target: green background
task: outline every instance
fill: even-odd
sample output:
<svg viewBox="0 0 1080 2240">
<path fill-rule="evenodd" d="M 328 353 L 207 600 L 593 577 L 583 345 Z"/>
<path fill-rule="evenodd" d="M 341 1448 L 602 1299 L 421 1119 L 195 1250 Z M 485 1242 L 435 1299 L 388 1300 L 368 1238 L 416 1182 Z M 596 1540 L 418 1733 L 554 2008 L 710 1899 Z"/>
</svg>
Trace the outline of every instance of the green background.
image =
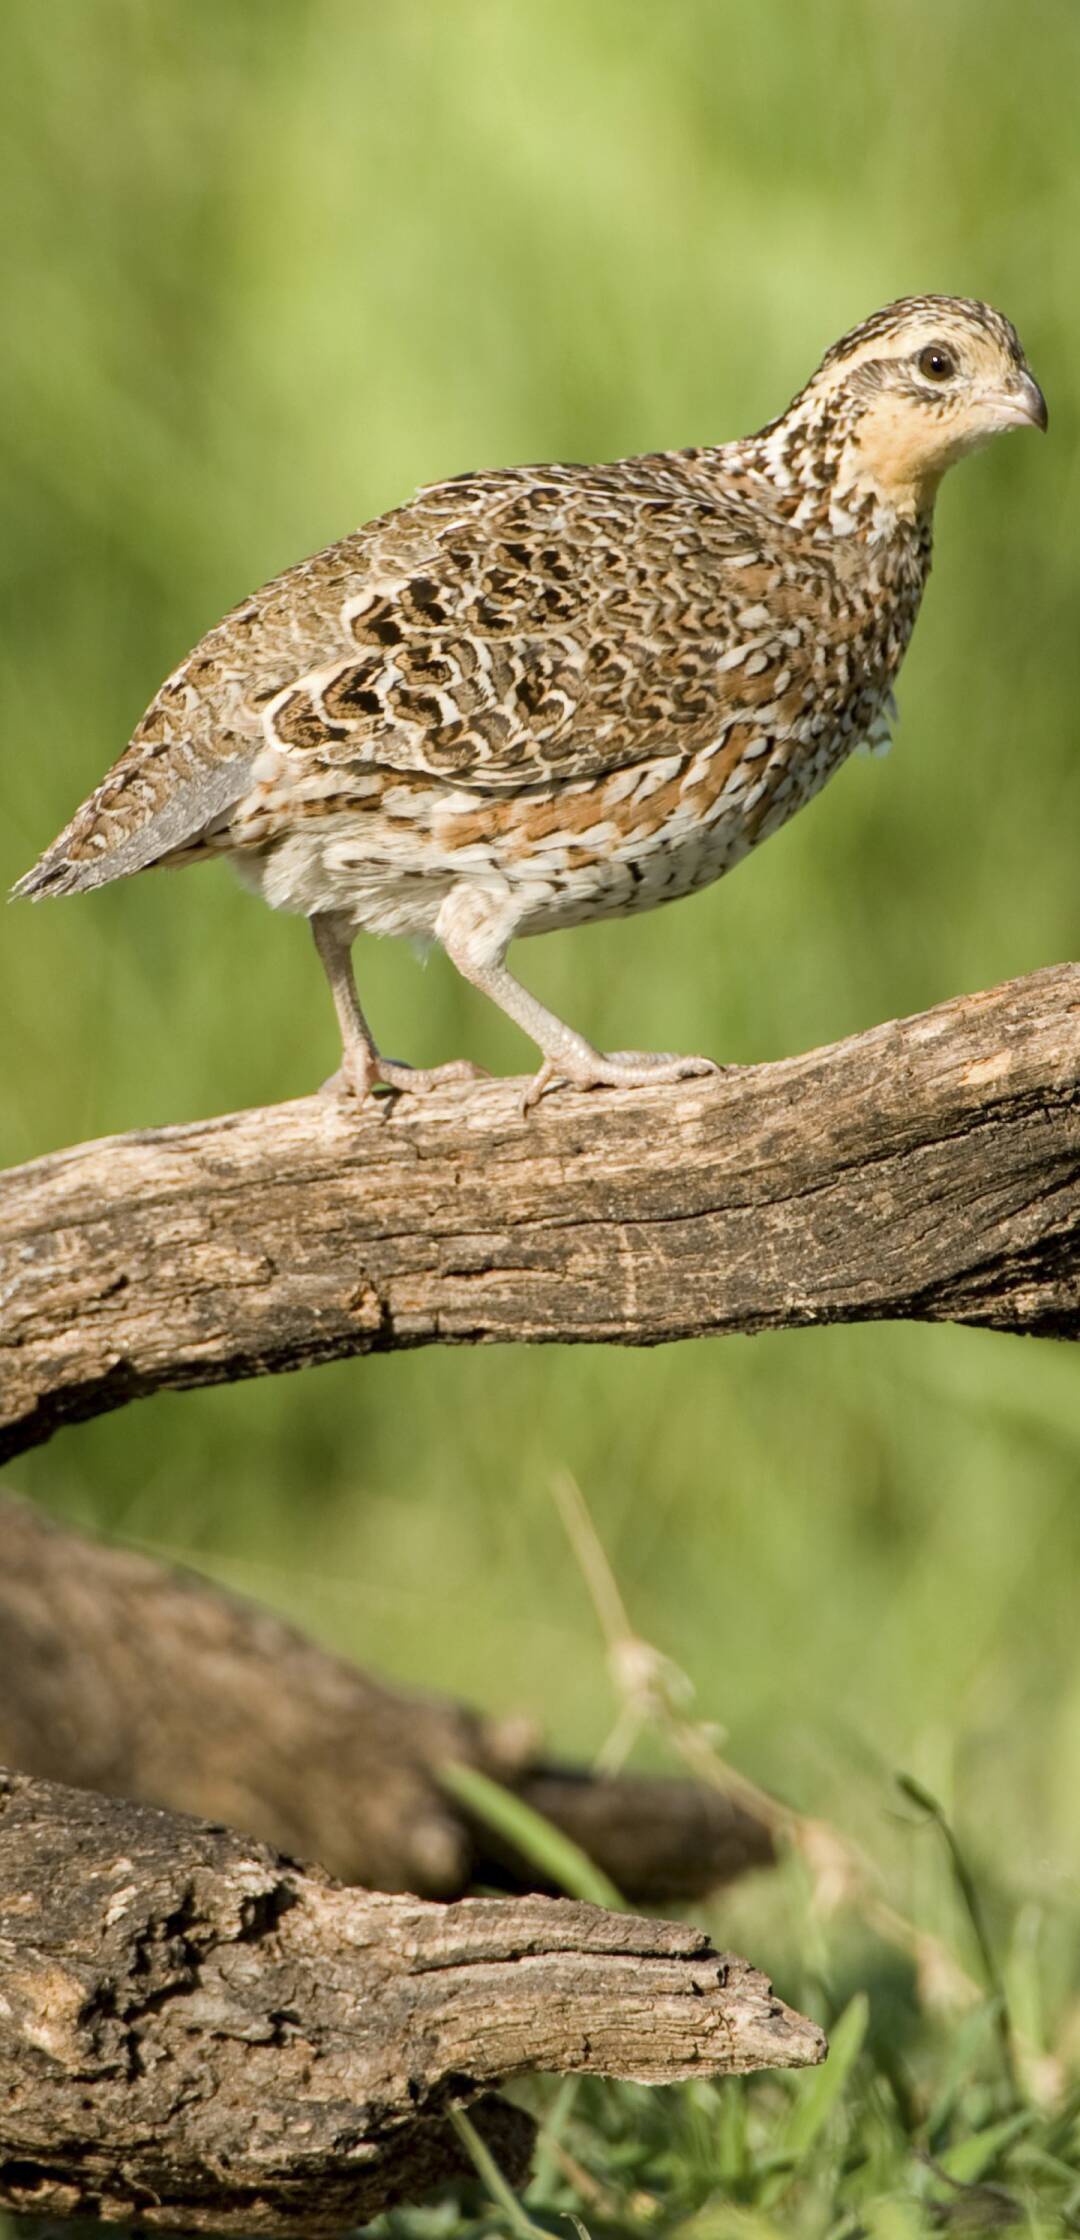
<svg viewBox="0 0 1080 2240">
<path fill-rule="evenodd" d="M 939 507 L 936 571 L 902 680 L 899 739 L 885 763 L 861 759 L 732 880 L 673 910 L 520 948 L 522 976 L 600 1045 L 704 1049 L 741 1062 L 792 1052 L 1076 953 L 1080 634 L 1078 9 L 1055 0 L 818 0 L 182 0 L 10 0 L 5 12 L 0 171 L 5 221 L 0 887 L 23 872 L 119 751 L 159 680 L 226 606 L 281 567 L 444 473 L 523 459 L 606 457 L 742 434 L 780 409 L 836 334 L 894 295 L 938 289 L 988 297 L 1014 318 L 1050 402 L 1050 438 L 1003 441 L 951 479 Z M 1067 1350 L 953 1330 L 874 1327 L 665 1348 L 422 1353 L 147 1404 L 62 1435 L 8 1475 L 52 1511 L 205 1566 L 390 1674 L 541 1716 L 559 1745 L 588 1754 L 615 1717 L 601 1640 L 549 1492 L 561 1466 L 580 1479 L 639 1631 L 683 1665 L 741 1768 L 857 1836 L 880 1862 L 893 1901 L 963 1944 L 948 1884 L 894 1808 L 891 1770 L 909 1766 L 942 1795 L 981 1870 L 1054 1945 L 1079 1910 L 1078 1369 Z M 303 1094 L 336 1062 L 332 1012 L 304 927 L 266 912 L 216 867 L 1 916 L 0 1155 L 7 1164 L 81 1138 Z M 533 1063 L 523 1040 L 437 957 L 358 943 L 359 982 L 380 1038 L 417 1062 L 466 1053 L 502 1071 Z M 785 1924 L 763 1886 L 748 1929 L 761 1960 L 783 1952 Z M 1054 1967 L 1047 2042 L 1073 2030 L 1071 1974 Z"/>
</svg>

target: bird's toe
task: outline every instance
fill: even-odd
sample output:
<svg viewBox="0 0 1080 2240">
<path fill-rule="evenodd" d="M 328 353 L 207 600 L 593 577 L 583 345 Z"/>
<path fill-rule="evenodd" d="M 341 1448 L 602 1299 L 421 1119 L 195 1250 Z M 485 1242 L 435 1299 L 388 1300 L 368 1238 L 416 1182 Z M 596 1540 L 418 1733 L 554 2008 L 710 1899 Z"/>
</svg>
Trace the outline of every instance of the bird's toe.
<svg viewBox="0 0 1080 2240">
<path fill-rule="evenodd" d="M 563 1086 L 584 1090 L 606 1087 L 636 1087 L 678 1082 L 684 1079 L 719 1074 L 726 1069 L 706 1056 L 626 1051 L 592 1053 L 587 1061 L 578 1062 L 572 1058 L 548 1058 L 530 1082 L 522 1098 L 522 1113 L 527 1114 L 550 1089 Z"/>
<path fill-rule="evenodd" d="M 417 1068 L 400 1061 L 380 1058 L 376 1078 L 378 1082 L 399 1093 L 423 1094 L 446 1085 L 480 1082 L 492 1078 L 486 1069 L 467 1060 L 452 1061 L 430 1068 Z"/>
<path fill-rule="evenodd" d="M 670 1081 L 713 1074 L 726 1070 L 719 1062 L 703 1055 L 688 1055 L 627 1051 L 615 1051 L 606 1054 L 605 1065 L 620 1070 L 620 1077 L 627 1080 L 632 1074 L 636 1082 L 644 1085 L 657 1079 Z"/>
<path fill-rule="evenodd" d="M 344 1061 L 340 1067 L 321 1084 L 316 1094 L 322 1098 L 333 1099 L 374 1106 L 378 1102 L 373 1093 L 379 1077 L 368 1064 L 355 1061 Z"/>
</svg>

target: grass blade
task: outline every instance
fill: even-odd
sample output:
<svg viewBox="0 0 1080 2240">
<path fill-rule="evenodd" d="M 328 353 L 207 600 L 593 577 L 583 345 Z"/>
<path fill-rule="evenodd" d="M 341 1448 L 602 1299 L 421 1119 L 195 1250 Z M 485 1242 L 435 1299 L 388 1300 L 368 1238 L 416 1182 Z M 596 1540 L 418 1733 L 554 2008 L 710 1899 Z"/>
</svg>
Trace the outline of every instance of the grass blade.
<svg viewBox="0 0 1080 2240">
<path fill-rule="evenodd" d="M 531 1806 L 479 1770 L 455 1761 L 440 1767 L 440 1781 L 450 1794 L 481 1822 L 511 1844 L 550 1881 L 568 1895 L 610 1910 L 629 1910 L 617 1888 L 578 1845 Z"/>
<path fill-rule="evenodd" d="M 935 2157 L 936 2164 L 950 2179 L 959 2184 L 971 2184 L 983 2178 L 993 2167 L 1006 2147 L 1031 2128 L 1036 2119 L 1035 2110 L 1023 2109 L 950 2146 Z"/>
<path fill-rule="evenodd" d="M 787 2187 L 820 2138 L 841 2097 L 864 2043 L 869 2019 L 869 2002 L 864 1992 L 856 1993 L 829 2036 L 829 2053 L 824 2065 L 798 2084 L 796 2098 L 774 2152 L 785 2167 L 769 2178 L 761 2194 L 762 2206 L 770 2206 Z"/>
<path fill-rule="evenodd" d="M 951 1824 L 940 1802 L 913 1776 L 901 1771 L 896 1776 L 897 1786 L 938 1828 L 947 1850 L 957 1890 L 966 1911 L 980 1956 L 986 1982 L 995 2002 L 998 2032 L 1004 2069 L 1014 2101 L 1021 2099 L 1011 2020 L 1005 1986 L 986 1924 L 978 1888 Z"/>
<path fill-rule="evenodd" d="M 487 2146 L 461 2107 L 451 2104 L 448 2109 L 449 2118 L 487 2191 L 492 2204 L 499 2209 L 520 2240 L 549 2240 L 549 2234 L 533 2223 L 497 2165 Z"/>
</svg>

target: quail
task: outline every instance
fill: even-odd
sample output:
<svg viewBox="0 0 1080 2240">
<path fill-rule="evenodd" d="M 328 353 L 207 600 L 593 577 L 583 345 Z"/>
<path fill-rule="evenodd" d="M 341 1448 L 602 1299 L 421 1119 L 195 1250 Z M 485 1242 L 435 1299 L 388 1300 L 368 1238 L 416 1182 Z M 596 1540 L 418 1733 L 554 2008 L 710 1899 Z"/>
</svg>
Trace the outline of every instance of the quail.
<svg viewBox="0 0 1080 2240">
<path fill-rule="evenodd" d="M 930 569 L 933 504 L 944 470 L 1002 429 L 1047 425 L 1047 408 L 1010 322 L 983 302 L 929 295 L 893 302 L 839 339 L 786 410 L 748 439 L 595 465 L 560 464 L 457 475 L 281 574 L 213 627 L 160 689 L 120 759 L 15 891 L 37 897 L 86 890 L 155 865 L 181 865 L 223 854 L 270 904 L 309 917 L 343 1036 L 339 1087 L 359 1098 L 475 1076 L 466 1062 L 418 1070 L 380 1055 L 356 994 L 350 948 L 359 929 L 433 942 L 537 1044 L 543 1060 L 527 1102 L 556 1082 L 588 1087 L 675 1080 L 712 1069 L 706 1058 L 595 1050 L 512 977 L 505 956 L 513 938 L 650 909 L 714 882 L 807 802 L 857 746 L 886 741 L 896 679 Z"/>
</svg>

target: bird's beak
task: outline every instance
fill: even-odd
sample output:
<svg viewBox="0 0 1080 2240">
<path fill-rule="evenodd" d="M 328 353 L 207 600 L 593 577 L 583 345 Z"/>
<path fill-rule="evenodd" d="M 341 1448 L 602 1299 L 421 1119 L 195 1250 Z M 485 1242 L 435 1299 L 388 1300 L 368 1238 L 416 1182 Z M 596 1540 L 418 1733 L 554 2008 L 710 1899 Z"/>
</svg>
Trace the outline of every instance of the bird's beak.
<svg viewBox="0 0 1080 2240">
<path fill-rule="evenodd" d="M 1013 377 L 1006 392 L 999 399 L 1003 426 L 1033 426 L 1044 432 L 1048 429 L 1048 410 L 1045 398 L 1039 386 L 1030 373 L 1024 370 Z"/>
</svg>

